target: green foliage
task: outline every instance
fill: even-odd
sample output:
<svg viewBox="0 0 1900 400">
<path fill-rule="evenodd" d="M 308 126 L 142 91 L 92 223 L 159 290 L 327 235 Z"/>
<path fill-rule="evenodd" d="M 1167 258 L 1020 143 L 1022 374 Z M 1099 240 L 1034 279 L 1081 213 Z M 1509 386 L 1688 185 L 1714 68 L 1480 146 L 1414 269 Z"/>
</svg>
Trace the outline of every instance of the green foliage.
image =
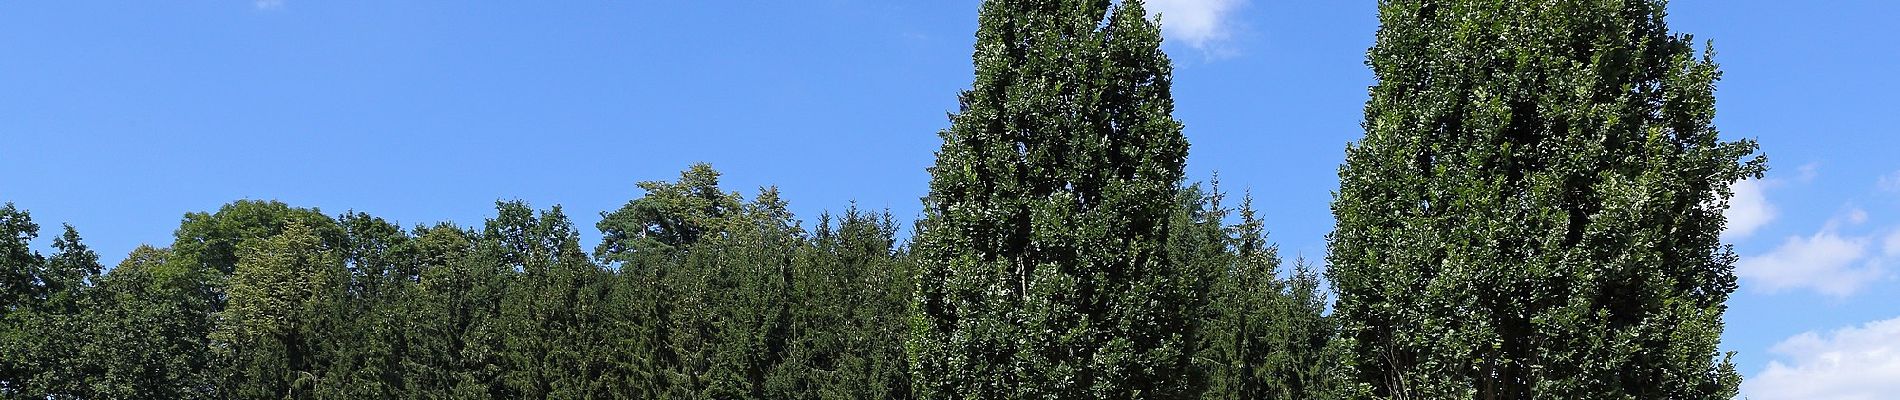
<svg viewBox="0 0 1900 400">
<path fill-rule="evenodd" d="M 239 260 L 239 251 L 248 241 L 268 238 L 278 235 L 291 223 L 301 223 L 327 247 L 338 248 L 344 234 L 334 220 L 315 209 L 295 208 L 278 201 L 239 200 L 222 206 L 216 213 L 188 213 L 174 235 L 172 261 L 179 262 L 228 275 L 232 273 Z"/>
<path fill-rule="evenodd" d="M 1729 399 L 1740 379 L 1718 349 L 1724 303 L 1735 287 L 1733 252 L 1719 241 L 1730 183 L 1764 171 L 1752 141 L 1722 141 L 1711 122 L 1718 69 L 1706 52 L 1698 54 L 1690 37 L 1667 31 L 1663 0 L 1533 2 L 1393 0 L 1380 2 L 1381 29 L 1368 61 L 1378 79 L 1366 108 L 1365 139 L 1349 147 L 1333 209 L 1337 221 L 1328 256 L 1352 379 L 1367 396 L 1381 398 L 1620 398 Z"/>
<path fill-rule="evenodd" d="M 602 258 L 614 261 L 625 262 L 644 251 L 662 251 L 697 242 L 706 233 L 720 229 L 727 215 L 738 211 L 740 207 L 738 194 L 721 192 L 718 186 L 719 173 L 708 164 L 700 163 L 683 172 L 677 182 L 652 181 L 642 182 L 638 185 L 647 194 L 612 213 L 602 213 L 603 220 L 597 225 L 605 237 L 595 252 Z"/>
<path fill-rule="evenodd" d="M 1182 226 L 1173 245 L 1185 247 L 1191 263 L 1210 263 L 1217 273 L 1211 289 L 1212 304 L 1200 356 L 1208 383 L 1203 399 L 1300 399 L 1335 398 L 1340 388 L 1335 353 L 1329 346 L 1335 330 L 1332 321 L 1324 316 L 1326 302 L 1317 273 L 1301 260 L 1290 272 L 1282 270 L 1277 248 L 1268 243 L 1263 223 L 1257 216 L 1250 196 L 1241 202 L 1238 225 L 1222 227 L 1229 210 L 1221 208 L 1219 189 L 1206 200 L 1195 201 L 1199 191 L 1183 191 L 1184 207 L 1176 225 Z"/>
<path fill-rule="evenodd" d="M 1191 360 L 1206 299 L 1205 271 L 1169 262 L 1169 224 L 1188 146 L 1172 116 L 1171 64 L 1161 51 L 1159 29 L 1136 0 L 1112 7 L 1109 1 L 986 1 L 981 10 L 974 61 L 976 80 L 960 97 L 961 108 L 942 137 L 914 253 L 920 274 L 910 344 L 915 390 L 920 398 L 1181 398 L 1198 395 Z"/>
<path fill-rule="evenodd" d="M 499 262 L 498 270 L 513 272 L 501 302 L 500 326 L 505 332 L 501 357 L 505 369 L 500 377 L 503 397 L 548 398 L 590 398 L 603 388 L 596 387 L 595 378 L 602 374 L 604 360 L 591 357 L 595 352 L 606 352 L 614 349 L 589 347 L 601 326 L 606 272 L 592 262 L 580 247 L 578 235 L 558 206 L 537 215 L 522 202 L 497 203 L 498 216 L 488 221 L 477 251 L 485 253 L 484 260 Z"/>
<path fill-rule="evenodd" d="M 614 374 L 622 389 L 649 398 L 689 399 L 706 398 L 713 381 L 726 382 L 722 387 L 752 387 L 728 369 L 726 376 L 713 376 L 710 354 L 716 350 L 713 306 L 720 305 L 707 297 L 721 294 L 708 287 L 711 280 L 733 278 L 705 264 L 721 261 L 713 256 L 724 249 L 712 244 L 698 248 L 701 237 L 722 237 L 730 224 L 727 218 L 743 208 L 739 194 L 723 192 L 718 186 L 719 174 L 708 165 L 698 164 L 681 174 L 677 182 L 649 181 L 638 184 L 646 193 L 613 213 L 603 213 L 599 226 L 604 240 L 596 249 L 596 256 L 617 266 L 619 278 L 611 295 L 618 306 L 613 330 L 623 343 L 635 346 L 636 354 L 617 363 Z"/>
<path fill-rule="evenodd" d="M 9 203 L 0 208 L 0 395 L 15 396 L 29 396 L 32 379 L 43 367 L 33 359 L 42 358 L 33 352 L 37 350 L 29 342 L 34 334 L 30 330 L 40 317 L 34 309 L 44 292 L 38 279 L 44 266 L 44 257 L 31 250 L 31 241 L 37 237 L 39 228 L 28 213 Z"/>
<path fill-rule="evenodd" d="M 791 297 L 794 263 L 806 244 L 802 233 L 774 189 L 763 189 L 756 200 L 746 203 L 739 194 L 723 192 L 718 186 L 718 173 L 702 163 L 682 173 L 679 182 L 642 182 L 647 195 L 604 217 L 599 225 L 605 237 L 597 252 L 600 258 L 618 263 L 620 281 L 612 297 L 625 307 L 615 328 L 630 342 L 642 343 L 648 351 L 619 366 L 621 379 L 629 380 L 630 389 L 658 398 L 692 399 L 767 398 L 768 381 L 781 380 L 791 325 Z"/>
<path fill-rule="evenodd" d="M 321 380 L 322 367 L 327 360 L 321 349 L 323 337 L 334 332 L 338 321 L 330 318 L 341 305 L 348 286 L 348 277 L 342 259 L 334 248 L 326 246 L 313 230 L 293 219 L 284 224 L 281 233 L 261 240 L 246 241 L 238 250 L 238 261 L 229 280 L 227 308 L 217 314 L 218 325 L 211 335 L 213 352 L 224 362 L 222 393 L 243 398 L 309 398 Z"/>
<path fill-rule="evenodd" d="M 38 234 L 38 228 L 26 211 L 17 209 L 10 203 L 0 209 L 0 230 L 5 237 L 0 244 L 0 285 L 4 285 L 4 302 L 0 307 L 0 396 L 34 398 L 87 396 L 90 390 L 82 384 L 84 377 L 94 372 L 82 353 L 87 342 L 87 321 L 82 314 L 85 298 L 98 280 L 101 269 L 97 255 L 82 242 L 75 229 L 65 225 L 63 234 L 53 240 L 54 255 L 46 257 L 30 249 L 30 243 Z"/>
<path fill-rule="evenodd" d="M 211 375 L 208 336 L 212 329 L 213 304 L 202 285 L 204 278 L 197 275 L 198 270 L 181 268 L 171 260 L 173 252 L 141 245 L 101 279 L 96 295 L 88 296 L 84 314 L 89 328 L 82 354 L 88 372 L 83 385 L 97 398 L 122 399 L 212 399 L 217 379 Z"/>
<path fill-rule="evenodd" d="M 408 290 L 401 304 L 410 314 L 406 338 L 400 344 L 408 350 L 403 357 L 402 380 L 409 397 L 436 398 L 477 398 L 489 396 L 489 385 L 500 368 L 496 343 L 500 342 L 500 303 L 506 287 L 507 272 L 500 269 L 498 263 L 483 262 L 491 258 L 476 253 L 481 234 L 448 224 L 439 224 L 432 227 L 417 229 L 411 243 L 419 273 L 418 282 Z"/>
<path fill-rule="evenodd" d="M 4 207 L 0 207 L 0 310 L 9 313 L 29 306 L 44 294 L 37 279 L 44 264 L 43 257 L 31 249 L 31 242 L 39 235 L 39 226 L 33 222 L 29 213 L 18 209 L 11 203 L 6 203 Z"/>
<path fill-rule="evenodd" d="M 594 338 L 616 356 L 601 359 L 597 389 L 623 397 L 685 399 L 783 399 L 907 398 L 909 380 L 902 347 L 912 276 L 895 247 L 895 226 L 888 215 L 876 216 L 851 209 L 834 225 L 827 216 L 814 234 L 806 235 L 773 188 L 765 188 L 752 201 L 718 188 L 718 173 L 703 163 L 683 172 L 676 182 L 642 182 L 647 194 L 604 216 L 599 226 L 605 238 L 595 253 L 613 268 Z"/>
<path fill-rule="evenodd" d="M 912 245 L 900 245 L 892 215 L 851 209 L 821 216 L 809 233 L 772 187 L 750 198 L 719 188 L 720 174 L 708 164 L 693 165 L 673 181 L 640 182 L 643 195 L 600 217 L 601 242 L 589 255 L 561 206 L 538 211 L 519 201 L 497 202 L 495 215 L 472 229 L 446 222 L 409 228 L 359 211 L 334 216 L 273 201 L 242 200 L 184 217 L 168 248 L 140 247 L 108 273 L 71 226 L 53 240 L 50 257 L 32 249 L 40 227 L 10 203 L 0 208 L 0 398 L 120 399 L 611 398 L 658 399 L 1273 399 L 1352 398 L 1512 399 L 1728 399 L 1741 379 L 1717 350 L 1736 257 L 1719 239 L 1730 185 L 1765 169 L 1751 141 L 1721 141 L 1712 124 L 1717 67 L 1688 37 L 1668 32 L 1661 0 L 1577 1 L 1381 0 L 1381 29 L 1368 61 L 1379 81 L 1366 107 L 1365 138 L 1347 149 L 1327 259 L 1337 304 L 1330 304 L 1315 267 L 1301 260 L 1286 269 L 1249 197 L 1230 209 L 1218 187 L 1182 186 L 1188 144 L 1173 114 L 1170 61 L 1160 49 L 1160 31 L 1139 0 L 988 0 L 982 4 L 973 58 L 975 79 L 945 131 Z"/>
<path fill-rule="evenodd" d="M 871 214 L 852 208 L 834 220 L 830 215 L 821 216 L 815 230 L 794 268 L 789 297 L 790 322 L 784 363 L 777 368 L 768 384 L 767 398 L 788 399 L 905 399 L 911 397 L 904 345 L 913 273 L 894 248 L 896 227 L 889 214 Z"/>
</svg>

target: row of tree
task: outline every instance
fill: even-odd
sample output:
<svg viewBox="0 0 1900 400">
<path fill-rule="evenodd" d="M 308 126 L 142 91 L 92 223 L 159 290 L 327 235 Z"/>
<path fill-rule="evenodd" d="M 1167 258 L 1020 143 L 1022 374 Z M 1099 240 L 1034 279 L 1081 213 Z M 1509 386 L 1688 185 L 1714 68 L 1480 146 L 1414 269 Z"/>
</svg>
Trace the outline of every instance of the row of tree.
<svg viewBox="0 0 1900 400">
<path fill-rule="evenodd" d="M 0 391 L 8 398 L 685 398 L 911 398 L 913 358 L 906 354 L 916 262 L 895 239 L 896 227 L 890 215 L 849 209 L 803 230 L 771 188 L 748 200 L 718 187 L 718 172 L 699 164 L 673 182 L 642 182 L 647 194 L 604 216 L 598 227 L 605 237 L 591 254 L 580 247 L 577 231 L 558 207 L 538 212 L 519 202 L 498 202 L 496 215 L 474 229 L 445 223 L 408 229 L 360 212 L 335 215 L 268 201 L 236 201 L 213 213 L 188 214 L 169 248 L 138 247 L 107 274 L 71 226 L 54 243 L 55 253 L 45 256 L 29 249 L 39 230 L 27 213 L 8 205 L 0 213 L 5 233 L 7 313 L 0 330 Z M 1218 384 L 1240 393 L 1267 389 L 1256 378 L 1311 367 L 1332 333 L 1323 316 L 1318 277 L 1309 269 L 1281 279 L 1278 261 L 1251 209 L 1242 205 L 1239 225 L 1227 225 L 1219 194 L 1190 189 L 1177 196 L 1178 212 L 1167 217 L 1180 233 L 1168 241 L 1198 267 L 1229 271 L 1206 282 L 1221 300 L 1195 325 L 1218 325 L 1200 357 Z M 1280 391 L 1299 382 L 1269 383 Z"/>
<path fill-rule="evenodd" d="M 30 249 L 39 227 L 10 204 L 1 212 L 0 395 L 10 398 L 545 398 L 1296 399 L 1733 398 L 1740 378 L 1718 349 L 1724 303 L 1735 287 L 1732 251 L 1719 240 L 1730 184 L 1765 169 L 1751 141 L 1722 141 L 1711 123 L 1717 67 L 1688 37 L 1668 31 L 1661 0 L 1384 0 L 1369 63 L 1378 79 L 1366 108 L 1365 138 L 1346 149 L 1325 273 L 1338 302 L 1327 300 L 1319 271 L 1302 261 L 1284 268 L 1248 198 L 1233 208 L 1219 188 L 1183 184 L 1188 144 L 1172 114 L 1171 71 L 1158 28 L 1139 0 L 991 0 L 983 3 L 973 58 L 976 78 L 944 132 L 915 238 L 900 242 L 892 215 L 850 209 L 805 227 L 770 187 L 749 198 L 721 189 L 711 167 L 696 165 L 671 182 L 642 182 L 645 195 L 601 217 L 602 241 L 589 253 L 563 211 L 504 201 L 479 228 L 444 223 L 407 229 L 362 212 L 333 215 L 274 202 L 242 201 L 185 217 L 169 248 L 140 247 L 107 273 L 69 226 L 46 255 Z"/>
</svg>

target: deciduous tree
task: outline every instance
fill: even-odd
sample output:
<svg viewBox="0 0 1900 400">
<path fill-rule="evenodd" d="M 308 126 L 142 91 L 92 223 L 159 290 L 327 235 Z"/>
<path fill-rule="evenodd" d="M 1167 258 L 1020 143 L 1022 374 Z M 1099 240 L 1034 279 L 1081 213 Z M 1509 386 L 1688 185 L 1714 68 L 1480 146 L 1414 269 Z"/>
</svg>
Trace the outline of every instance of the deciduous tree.
<svg viewBox="0 0 1900 400">
<path fill-rule="evenodd" d="M 1688 36 L 1668 31 L 1663 0 L 1561 1 L 1391 0 L 1380 2 L 1380 29 L 1368 59 L 1377 80 L 1365 109 L 1365 137 L 1348 148 L 1333 209 L 1337 222 L 1327 254 L 1353 380 L 1373 398 L 1633 398 L 1726 399 L 1734 397 L 1739 377 L 1718 349 L 1725 303 L 1735 286 L 1734 253 L 1719 239 L 1731 183 L 1763 172 L 1753 141 L 1723 141 L 1712 123 L 1718 66 Z"/>
<path fill-rule="evenodd" d="M 1071 0 L 1023 1 L 984 1 L 978 20 L 974 86 L 960 95 L 960 109 L 942 136 L 914 251 L 919 270 L 916 312 L 910 337 L 914 389 L 920 398 L 1183 398 L 1198 395 L 1191 361 L 1206 298 L 1203 271 L 1169 262 L 1169 225 L 1188 147 L 1179 122 L 1172 118 L 1171 64 L 1161 50 L 1158 25 L 1147 17 L 1141 1 Z"/>
</svg>

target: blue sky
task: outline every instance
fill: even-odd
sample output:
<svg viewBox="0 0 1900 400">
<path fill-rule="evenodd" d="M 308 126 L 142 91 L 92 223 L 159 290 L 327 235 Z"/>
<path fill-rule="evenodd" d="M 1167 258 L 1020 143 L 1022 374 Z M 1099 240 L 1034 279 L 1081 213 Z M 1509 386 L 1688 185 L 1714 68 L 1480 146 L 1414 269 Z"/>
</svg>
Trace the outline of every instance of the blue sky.
<svg viewBox="0 0 1900 400">
<path fill-rule="evenodd" d="M 333 213 L 356 209 L 411 225 L 446 220 L 477 225 L 498 198 L 564 206 L 592 240 L 597 215 L 637 196 L 636 181 L 669 179 L 692 162 L 714 162 L 734 190 L 777 184 L 805 220 L 852 203 L 913 219 L 928 181 L 925 172 L 958 90 L 968 86 L 976 1 L 630 2 L 253 1 L 75 2 L 0 2 L 0 199 L 31 210 L 43 226 L 72 223 L 110 263 L 140 243 L 166 244 L 181 215 L 241 198 L 276 199 Z M 1900 52 L 1892 51 L 1900 2 L 1848 0 L 1825 2 L 1678 0 L 1671 2 L 1673 28 L 1715 41 L 1724 70 L 1718 122 L 1729 138 L 1758 138 L 1774 169 L 1766 180 L 1742 184 L 1730 238 L 1743 256 L 1741 289 L 1731 303 L 1725 347 L 1736 352 L 1754 399 L 1815 398 L 1900 391 L 1900 240 L 1900 148 L 1891 93 L 1900 93 Z M 1162 12 L 1176 69 L 1177 112 L 1193 145 L 1189 169 L 1200 180 L 1218 171 L 1228 190 L 1252 189 L 1285 255 L 1321 259 L 1331 220 L 1327 206 L 1345 143 L 1357 138 L 1369 75 L 1362 58 L 1376 28 L 1374 1 L 1150 0 Z"/>
</svg>

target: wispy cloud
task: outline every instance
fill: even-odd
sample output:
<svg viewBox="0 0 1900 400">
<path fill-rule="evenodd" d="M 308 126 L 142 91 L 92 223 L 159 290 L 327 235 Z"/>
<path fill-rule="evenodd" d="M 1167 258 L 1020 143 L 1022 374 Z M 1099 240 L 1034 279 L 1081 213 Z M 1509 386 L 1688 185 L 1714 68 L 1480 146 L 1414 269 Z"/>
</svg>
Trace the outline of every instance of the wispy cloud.
<svg viewBox="0 0 1900 400">
<path fill-rule="evenodd" d="M 253 5 L 256 9 L 263 10 L 274 10 L 283 8 L 286 0 L 254 0 Z"/>
<path fill-rule="evenodd" d="M 1810 162 L 1797 168 L 1797 181 L 1804 183 L 1811 182 L 1818 176 L 1818 172 L 1820 165 L 1818 162 Z"/>
<path fill-rule="evenodd" d="M 1756 400 L 1813 399 L 1886 399 L 1900 392 L 1900 317 L 1837 330 L 1824 334 L 1810 331 L 1789 338 L 1772 347 L 1769 352 L 1783 357 L 1769 363 L 1763 370 L 1745 380 L 1743 393 L 1747 398 Z"/>
<path fill-rule="evenodd" d="M 1896 172 L 1885 175 L 1880 178 L 1877 185 L 1878 189 L 1885 192 L 1892 193 L 1900 193 L 1900 171 L 1896 171 Z"/>
<path fill-rule="evenodd" d="M 1170 39 L 1182 41 L 1198 49 L 1213 51 L 1223 41 L 1230 37 L 1233 28 L 1232 15 L 1246 0 L 1149 0 L 1145 4 L 1150 15 L 1160 15 L 1164 35 Z"/>
<path fill-rule="evenodd" d="M 1772 251 L 1742 258 L 1736 265 L 1736 274 L 1750 290 L 1768 293 L 1807 290 L 1837 298 L 1850 297 L 1874 283 L 1891 277 L 1888 266 L 1900 262 L 1900 226 L 1873 229 L 1855 228 L 1868 222 L 1869 212 L 1859 207 L 1849 207 L 1827 221 L 1814 233 L 1804 236 L 1791 236 Z M 1771 179 L 1763 181 L 1749 180 L 1737 182 L 1732 188 L 1735 194 L 1726 213 L 1730 224 L 1722 234 L 1725 241 L 1745 238 L 1776 218 L 1778 210 L 1765 196 L 1766 190 L 1785 184 L 1784 180 Z M 1814 163 L 1802 167 L 1796 182 L 1811 182 L 1816 176 Z M 1882 188 L 1900 183 L 1883 178 L 1878 184 Z"/>
<path fill-rule="evenodd" d="M 1807 237 L 1790 237 L 1780 246 L 1766 254 L 1743 258 L 1736 266 L 1736 272 L 1752 289 L 1772 293 L 1798 289 L 1806 289 L 1830 296 L 1842 298 L 1852 295 L 1885 276 L 1885 265 L 1894 251 L 1871 252 L 1873 237 L 1841 235 L 1831 226 Z"/>
</svg>

